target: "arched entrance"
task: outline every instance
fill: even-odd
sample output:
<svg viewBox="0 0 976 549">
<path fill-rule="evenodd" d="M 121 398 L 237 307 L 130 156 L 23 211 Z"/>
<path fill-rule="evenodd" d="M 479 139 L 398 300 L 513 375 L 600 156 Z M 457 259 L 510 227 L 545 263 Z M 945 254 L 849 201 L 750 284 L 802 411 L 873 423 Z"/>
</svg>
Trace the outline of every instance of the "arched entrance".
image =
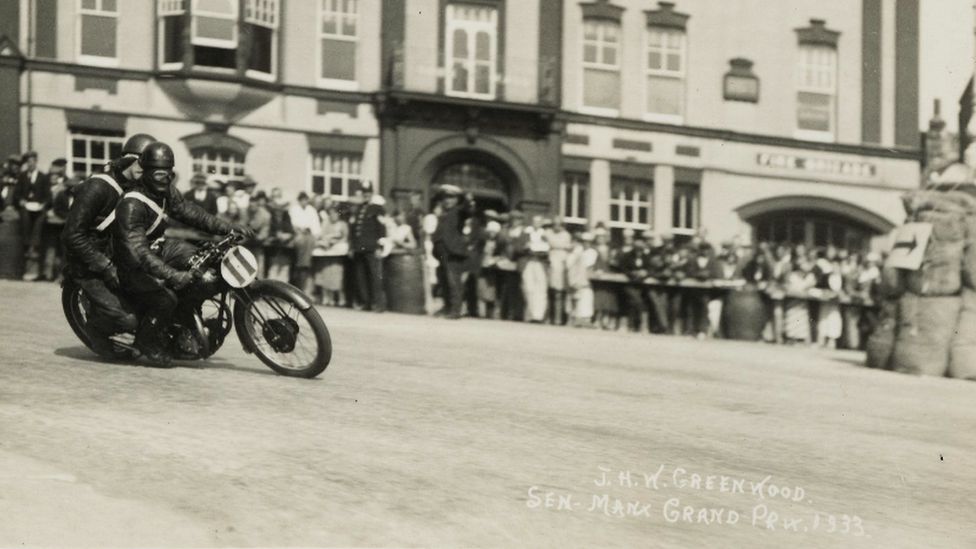
<svg viewBox="0 0 976 549">
<path fill-rule="evenodd" d="M 872 238 L 889 233 L 895 225 L 879 215 L 856 205 L 823 197 L 805 196 L 784 196 L 757 201 L 738 208 L 739 216 L 753 227 L 754 241 L 775 244 L 802 244 L 809 248 L 832 246 L 860 253 L 870 250 Z"/>
<path fill-rule="evenodd" d="M 516 207 L 521 199 L 520 192 L 521 186 L 518 178 L 511 166 L 498 157 L 482 150 L 465 148 L 448 151 L 433 159 L 423 171 L 429 186 L 428 199 L 432 200 L 439 185 L 446 184 L 455 185 L 474 195 L 477 209 L 481 211 L 491 209 L 502 213 Z"/>
<path fill-rule="evenodd" d="M 431 183 L 435 189 L 440 185 L 449 184 L 457 186 L 474 195 L 476 204 L 479 210 L 483 211 L 489 209 L 501 212 L 507 211 L 511 208 L 509 187 L 491 167 L 481 163 L 463 161 L 444 166 L 434 177 Z"/>
</svg>

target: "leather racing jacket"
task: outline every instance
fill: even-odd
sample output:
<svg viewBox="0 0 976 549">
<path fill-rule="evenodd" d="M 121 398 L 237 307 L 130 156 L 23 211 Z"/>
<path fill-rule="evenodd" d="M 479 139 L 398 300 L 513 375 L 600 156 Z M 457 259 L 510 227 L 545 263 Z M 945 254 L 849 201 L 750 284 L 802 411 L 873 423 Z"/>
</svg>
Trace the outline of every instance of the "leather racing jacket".
<svg viewBox="0 0 976 549">
<path fill-rule="evenodd" d="M 115 222 L 112 229 L 113 250 L 121 272 L 127 273 L 131 271 L 146 273 L 153 277 L 166 281 L 172 280 L 180 271 L 168 265 L 150 249 L 151 243 L 163 235 L 167 226 L 166 219 L 170 217 L 191 227 L 213 234 L 229 234 L 235 226 L 211 214 L 189 201 L 171 183 L 164 197 L 155 193 L 146 185 L 138 181 L 132 190 L 121 199 L 115 210 Z"/>
<path fill-rule="evenodd" d="M 65 249 L 70 275 L 81 277 L 99 275 L 112 265 L 110 246 L 111 237 L 108 227 L 111 223 L 111 217 L 120 199 L 131 184 L 115 170 L 94 174 L 74 190 L 74 198 L 67 216 L 61 237 Z"/>
</svg>

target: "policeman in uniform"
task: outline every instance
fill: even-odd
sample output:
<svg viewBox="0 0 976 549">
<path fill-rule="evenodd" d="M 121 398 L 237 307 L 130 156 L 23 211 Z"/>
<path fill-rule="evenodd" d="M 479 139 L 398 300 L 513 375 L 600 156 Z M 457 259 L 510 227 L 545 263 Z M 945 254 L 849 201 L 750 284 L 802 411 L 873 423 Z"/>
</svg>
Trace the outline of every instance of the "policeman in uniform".
<svg viewBox="0 0 976 549">
<path fill-rule="evenodd" d="M 136 317 L 128 312 L 116 293 L 119 289 L 119 275 L 109 247 L 110 240 L 107 228 L 111 224 L 115 208 L 120 198 L 142 174 L 143 170 L 138 162 L 139 154 L 156 139 L 146 134 L 135 134 L 124 143 L 121 157 L 107 164 L 103 173 L 95 173 L 74 190 L 73 201 L 67 216 L 61 237 L 66 256 L 65 276 L 70 277 L 80 285 L 91 305 L 88 322 L 89 339 L 95 351 L 106 358 L 113 358 L 116 352 L 108 338 L 115 332 L 134 330 L 137 324 Z"/>
<path fill-rule="evenodd" d="M 386 306 L 385 293 L 383 285 L 383 261 L 380 255 L 380 239 L 386 237 L 386 228 L 381 219 L 386 214 L 384 206 L 374 203 L 372 182 L 364 181 L 361 187 L 363 199 L 350 220 L 350 253 L 352 257 L 359 300 L 367 311 L 383 312 Z"/>
<path fill-rule="evenodd" d="M 186 200 L 173 183 L 175 158 L 172 150 L 166 143 L 156 142 L 144 148 L 139 161 L 145 173 L 122 198 L 115 210 L 115 222 L 112 228 L 112 241 L 115 258 L 121 267 L 123 292 L 139 307 L 143 316 L 136 334 L 136 346 L 151 361 L 166 365 L 170 360 L 161 331 L 170 321 L 178 301 L 175 291 L 183 289 L 195 279 L 190 269 L 189 261 L 197 248 L 184 241 L 170 238 L 157 242 L 166 230 L 166 218 L 173 218 L 191 227 L 213 234 L 225 235 L 237 230 L 246 237 L 254 235 L 248 228 L 233 224 L 208 213 L 198 206 Z"/>
</svg>

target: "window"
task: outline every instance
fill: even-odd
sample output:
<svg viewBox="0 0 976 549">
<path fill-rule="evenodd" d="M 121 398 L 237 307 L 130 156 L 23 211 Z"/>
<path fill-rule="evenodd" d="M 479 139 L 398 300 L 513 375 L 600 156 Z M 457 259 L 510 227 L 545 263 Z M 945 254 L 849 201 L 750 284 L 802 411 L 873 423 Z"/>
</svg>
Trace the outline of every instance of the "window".
<svg viewBox="0 0 976 549">
<path fill-rule="evenodd" d="M 788 213 L 776 212 L 765 215 L 752 221 L 755 239 L 758 243 L 783 244 L 802 244 L 808 247 L 825 247 L 830 245 L 856 253 L 866 252 L 870 244 L 871 237 L 874 233 L 871 229 L 853 220 L 819 211 L 802 211 L 792 210 Z"/>
<path fill-rule="evenodd" d="M 673 203 L 672 218 L 673 232 L 677 234 L 694 234 L 700 226 L 700 185 L 692 183 L 675 183 L 673 195 Z"/>
<path fill-rule="evenodd" d="M 831 139 L 835 130 L 836 77 L 837 61 L 836 48 L 818 45 L 801 45 L 799 48 L 800 62 L 798 69 L 797 108 L 797 123 L 798 137 L 817 139 Z"/>
<path fill-rule="evenodd" d="M 117 40 L 118 6 L 117 0 L 80 0 L 78 38 L 79 52 L 79 61 L 97 64 L 117 64 Z"/>
<path fill-rule="evenodd" d="M 683 113 L 684 99 L 685 47 L 685 33 L 679 30 L 656 27 L 648 27 L 647 32 L 646 102 L 646 113 L 650 115 L 660 115 L 680 121 Z"/>
<path fill-rule="evenodd" d="M 314 194 L 325 194 L 342 201 L 347 201 L 359 190 L 362 179 L 362 156 L 357 154 L 326 152 L 317 151 L 311 153 L 311 189 Z"/>
<path fill-rule="evenodd" d="M 445 47 L 445 55 L 447 67 L 447 95 L 481 98 L 493 98 L 495 94 L 497 75 L 495 70 L 497 62 L 497 10 L 491 7 L 459 4 L 448 4 L 446 12 Z"/>
<path fill-rule="evenodd" d="M 589 184 L 588 175 L 583 173 L 566 173 L 560 185 L 560 196 L 559 211 L 565 223 L 570 224 L 587 225 L 587 192 Z"/>
<path fill-rule="evenodd" d="M 159 0 L 158 4 L 159 26 L 159 68 L 168 69 L 180 68 L 183 64 L 183 55 L 184 51 L 183 42 L 184 25 L 186 8 L 186 0 Z"/>
<path fill-rule="evenodd" d="M 218 68 L 232 69 L 236 68 L 236 50 L 238 46 L 238 2 L 234 0 L 193 0 L 192 11 L 191 42 L 194 48 L 194 60 L 196 65 Z"/>
<path fill-rule="evenodd" d="M 614 176 L 611 181 L 610 214 L 610 225 L 618 228 L 651 229 L 651 203 L 653 191 L 653 186 L 652 182 L 629 178 Z"/>
<path fill-rule="evenodd" d="M 356 71 L 358 43 L 358 0 L 319 0 L 319 41 L 319 81 L 322 85 L 346 87 L 354 87 L 357 76 Z"/>
<path fill-rule="evenodd" d="M 620 25 L 610 21 L 584 20 L 583 61 L 583 106 L 615 112 L 620 108 Z"/>
<path fill-rule="evenodd" d="M 192 169 L 194 173 L 212 174 L 232 177 L 240 177 L 244 176 L 244 157 L 242 154 L 224 149 L 208 148 L 196 149 L 192 151 Z"/>
<path fill-rule="evenodd" d="M 112 159 L 120 157 L 124 138 L 123 134 L 94 130 L 88 131 L 80 130 L 71 132 L 68 137 L 69 141 L 68 160 L 70 166 L 71 174 L 82 174 L 86 177 L 93 173 L 102 171 L 102 167 Z"/>
<path fill-rule="evenodd" d="M 247 0 L 245 4 L 244 24 L 246 25 L 251 37 L 251 46 L 247 69 L 249 75 L 272 80 L 276 72 L 276 46 L 275 33 L 279 23 L 279 5 L 277 0 Z"/>
</svg>

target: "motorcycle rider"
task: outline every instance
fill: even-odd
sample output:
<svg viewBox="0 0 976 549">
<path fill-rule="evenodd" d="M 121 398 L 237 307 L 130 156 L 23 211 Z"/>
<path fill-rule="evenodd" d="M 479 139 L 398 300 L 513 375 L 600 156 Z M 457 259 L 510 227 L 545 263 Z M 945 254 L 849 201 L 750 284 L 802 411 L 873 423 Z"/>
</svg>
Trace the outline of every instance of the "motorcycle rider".
<svg viewBox="0 0 976 549">
<path fill-rule="evenodd" d="M 170 238 L 161 239 L 166 227 L 166 219 L 170 217 L 192 227 L 212 234 L 225 235 L 235 231 L 248 235 L 250 230 L 223 220 L 208 213 L 178 192 L 173 183 L 175 158 L 172 150 L 167 144 L 157 141 L 144 148 L 139 161 L 144 171 L 143 175 L 123 197 L 116 208 L 112 235 L 115 257 L 122 269 L 121 281 L 126 295 L 141 308 L 143 316 L 136 334 L 136 346 L 150 361 L 162 364 L 169 362 L 163 331 L 171 319 L 178 301 L 176 293 L 194 281 L 195 274 L 190 271 L 189 260 L 197 248 L 187 242 Z"/>
<path fill-rule="evenodd" d="M 117 331 L 137 329 L 137 319 L 126 307 L 117 294 L 119 287 L 118 268 L 111 259 L 109 226 L 112 222 L 115 207 L 122 196 L 142 175 L 143 170 L 138 161 L 139 155 L 155 138 L 146 134 L 135 134 L 123 144 L 122 156 L 108 163 L 102 173 L 93 174 L 74 190 L 74 200 L 69 210 L 61 236 L 66 253 L 65 276 L 74 280 L 82 289 L 90 303 L 88 326 L 88 335 L 94 350 L 108 359 L 115 356 L 115 349 L 108 338 Z"/>
</svg>

